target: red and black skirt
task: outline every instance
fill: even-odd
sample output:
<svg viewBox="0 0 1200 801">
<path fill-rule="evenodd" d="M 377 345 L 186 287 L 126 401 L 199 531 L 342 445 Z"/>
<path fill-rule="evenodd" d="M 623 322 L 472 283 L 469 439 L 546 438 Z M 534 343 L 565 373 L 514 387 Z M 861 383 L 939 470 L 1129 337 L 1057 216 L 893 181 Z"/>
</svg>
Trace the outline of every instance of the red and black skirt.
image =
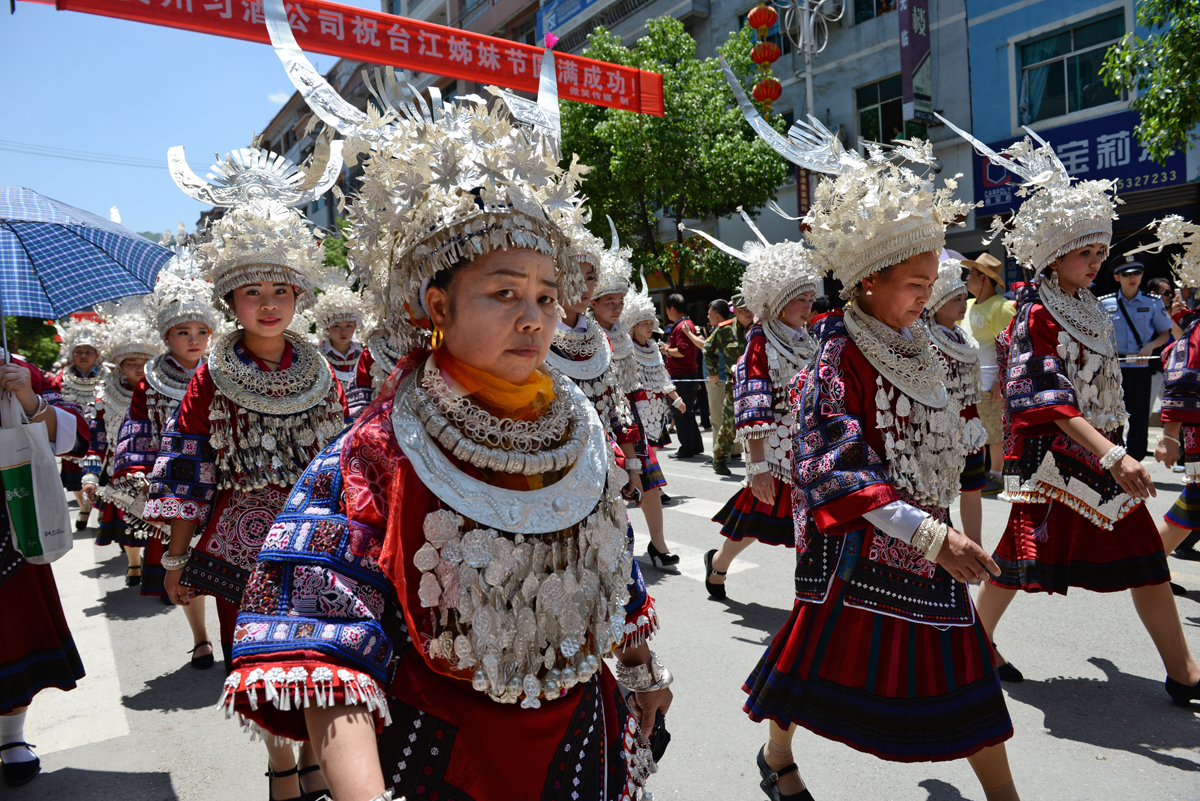
<svg viewBox="0 0 1200 801">
<path fill-rule="evenodd" d="M 49 688 L 70 691 L 84 675 L 83 665 L 64 616 L 51 566 L 26 563 L 12 547 L 4 505 L 0 503 L 0 523 L 5 534 L 0 540 L 0 715 L 27 706 L 39 691 Z"/>
<path fill-rule="evenodd" d="M 1200 530 L 1200 484 L 1185 484 L 1183 490 L 1171 508 L 1164 516 L 1165 520 L 1181 528 L 1191 530 Z"/>
<path fill-rule="evenodd" d="M 845 579 L 836 577 L 823 603 L 796 602 L 790 617 L 743 686 L 749 697 L 743 709 L 753 721 L 773 720 L 784 729 L 794 723 L 824 737 L 892 762 L 932 762 L 960 759 L 1009 739 L 1014 733 L 995 669 L 993 652 L 981 622 L 943 629 L 845 605 Z"/>
<path fill-rule="evenodd" d="M 772 475 L 775 488 L 774 504 L 765 504 L 757 498 L 749 487 L 745 487 L 732 497 L 712 519 L 722 525 L 721 534 L 736 542 L 748 537 L 769 545 L 782 545 L 792 547 L 795 543 L 794 525 L 791 503 L 791 486 Z"/>
<path fill-rule="evenodd" d="M 1072 586 L 1099 592 L 1112 592 L 1167 582 L 1171 576 L 1155 521 L 1143 503 L 1107 531 L 1089 521 L 1064 504 L 1052 502 L 1044 504 L 1013 504 L 1007 527 L 992 557 L 1001 569 L 1000 577 L 990 579 L 991 583 L 1008 589 L 1063 594 Z"/>
</svg>

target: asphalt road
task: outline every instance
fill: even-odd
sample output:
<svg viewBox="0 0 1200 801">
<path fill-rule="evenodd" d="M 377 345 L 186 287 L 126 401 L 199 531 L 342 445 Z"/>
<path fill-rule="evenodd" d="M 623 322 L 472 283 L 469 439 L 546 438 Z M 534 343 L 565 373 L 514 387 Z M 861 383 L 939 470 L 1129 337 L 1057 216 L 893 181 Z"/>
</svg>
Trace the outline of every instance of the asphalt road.
<svg viewBox="0 0 1200 801">
<path fill-rule="evenodd" d="M 214 707 L 224 678 L 220 666 L 202 673 L 186 666 L 191 640 L 182 614 L 123 587 L 124 559 L 116 547 L 95 548 L 89 531 L 79 535 L 75 550 L 54 566 L 67 615 L 89 674 L 74 692 L 45 691 L 34 700 L 26 730 L 28 740 L 39 745 L 45 773 L 23 789 L 0 788 L 2 799 L 201 801 L 267 798 L 264 749 Z M 1004 686 L 1016 733 L 1007 747 L 1022 799 L 1200 799 L 1200 721 L 1194 712 L 1172 706 L 1163 689 L 1164 671 L 1126 593 L 1107 595 L 1073 591 L 1068 597 L 1020 596 L 997 631 L 997 642 L 1026 676 L 1024 684 Z M 753 756 L 767 730 L 743 715 L 741 684 L 791 609 L 794 553 L 755 544 L 735 563 L 728 578 L 728 601 L 712 602 L 703 588 L 702 554 L 719 543 L 718 527 L 709 518 L 738 489 L 742 464 L 734 462 L 735 479 L 717 477 L 705 462 L 662 459 L 674 503 L 665 511 L 666 540 L 684 558 L 677 573 L 648 566 L 644 520 L 633 511 L 639 554 L 664 627 L 652 645 L 676 675 L 675 702 L 667 721 L 674 738 L 650 789 L 657 799 L 761 799 Z M 795 738 L 795 754 L 814 797 L 820 800 L 983 801 L 983 794 L 966 762 L 913 765 L 886 763 L 802 730 Z M 1177 602 L 1193 651 L 1200 652 L 1200 564 L 1171 559 L 1175 580 L 1192 590 Z M 1156 518 L 1174 502 L 1182 477 L 1153 465 L 1159 496 L 1149 503 Z M 1007 503 L 984 499 L 984 540 L 989 549 L 998 541 L 1008 515 Z M 217 619 L 210 605 L 209 627 L 215 641 Z"/>
</svg>

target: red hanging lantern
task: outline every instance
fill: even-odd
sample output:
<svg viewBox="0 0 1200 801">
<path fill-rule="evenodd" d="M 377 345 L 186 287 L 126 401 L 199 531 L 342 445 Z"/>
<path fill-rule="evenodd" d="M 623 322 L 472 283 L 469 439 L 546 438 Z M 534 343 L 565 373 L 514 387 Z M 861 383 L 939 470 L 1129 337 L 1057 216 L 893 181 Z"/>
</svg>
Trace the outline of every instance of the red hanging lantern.
<svg viewBox="0 0 1200 801">
<path fill-rule="evenodd" d="M 753 98 L 764 105 L 766 113 L 769 114 L 773 103 L 781 97 L 782 93 L 782 86 L 779 80 L 773 77 L 764 77 L 753 88 Z"/>
<path fill-rule="evenodd" d="M 758 65 L 763 72 L 769 72 L 772 64 L 780 58 L 781 54 L 781 48 L 773 42 L 769 41 L 759 41 L 752 49 L 751 56 L 751 60 Z"/>
<path fill-rule="evenodd" d="M 769 28 L 775 24 L 778 18 L 778 13 L 774 8 L 765 4 L 760 4 L 752 9 L 749 13 L 747 19 L 748 24 L 755 30 L 760 40 L 765 40 L 768 33 Z"/>
</svg>

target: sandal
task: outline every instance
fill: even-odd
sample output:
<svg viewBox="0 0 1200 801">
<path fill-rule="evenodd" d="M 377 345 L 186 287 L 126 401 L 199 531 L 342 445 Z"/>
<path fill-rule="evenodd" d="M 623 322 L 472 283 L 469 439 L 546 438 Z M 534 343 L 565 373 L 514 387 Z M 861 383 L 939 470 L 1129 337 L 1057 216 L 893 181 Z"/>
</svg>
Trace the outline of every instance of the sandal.
<svg viewBox="0 0 1200 801">
<path fill-rule="evenodd" d="M 798 771 L 798 766 L 793 762 L 777 772 L 766 763 L 761 746 L 758 751 L 756 760 L 762 779 L 760 787 L 771 801 L 814 801 L 813 797 L 807 788 L 798 793 L 784 795 L 780 793 L 777 784 L 780 777 Z"/>
<path fill-rule="evenodd" d="M 270 787 L 270 780 L 278 778 L 284 778 L 298 774 L 299 770 L 298 766 L 294 766 L 292 769 L 276 772 L 268 766 L 268 771 L 264 774 L 269 780 L 269 801 L 301 801 L 303 795 L 287 799 L 275 799 Z"/>
<path fill-rule="evenodd" d="M 127 568 L 125 579 L 126 587 L 138 587 L 141 583 L 142 569 L 140 565 L 138 566 L 131 566 Z M 135 576 L 132 571 L 137 571 Z"/>
<path fill-rule="evenodd" d="M 4 763 L 0 768 L 5 783 L 11 787 L 21 786 L 31 781 L 41 771 L 40 759 L 35 756 L 33 760 L 24 762 Z M 24 742 L 15 742 L 0 745 L 0 752 L 10 749 L 20 747 L 31 749 L 37 746 Z"/>
<path fill-rule="evenodd" d="M 328 789 L 323 789 L 310 791 L 306 791 L 303 786 L 303 777 L 313 772 L 321 770 L 319 764 L 315 764 L 298 770 L 301 784 L 301 801 L 319 801 L 330 798 Z"/>
<path fill-rule="evenodd" d="M 212 643 L 209 641 L 202 641 L 194 646 L 188 653 L 193 654 L 190 665 L 197 670 L 206 670 L 212 668 L 215 662 Z M 204 646 L 210 647 L 210 653 L 203 655 L 195 656 L 195 651 Z"/>
</svg>

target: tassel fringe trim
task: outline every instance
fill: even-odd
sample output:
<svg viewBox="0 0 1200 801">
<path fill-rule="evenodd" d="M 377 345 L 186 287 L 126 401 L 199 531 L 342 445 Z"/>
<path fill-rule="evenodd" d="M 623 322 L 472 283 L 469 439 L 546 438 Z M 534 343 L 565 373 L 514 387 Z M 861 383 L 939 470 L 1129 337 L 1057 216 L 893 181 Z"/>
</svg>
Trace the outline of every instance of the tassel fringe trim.
<svg viewBox="0 0 1200 801">
<path fill-rule="evenodd" d="M 237 697 L 243 693 L 251 710 L 257 710 L 260 703 L 259 692 L 262 691 L 261 703 L 273 705 L 281 711 L 298 711 L 314 704 L 320 708 L 331 707 L 338 703 L 349 705 L 361 704 L 380 718 L 385 726 L 391 723 L 387 694 L 379 683 L 366 674 L 348 669 L 319 666 L 309 670 L 300 664 L 289 667 L 255 668 L 248 671 L 235 669 L 226 680 L 218 706 L 225 709 L 226 718 L 234 716 Z"/>
</svg>

